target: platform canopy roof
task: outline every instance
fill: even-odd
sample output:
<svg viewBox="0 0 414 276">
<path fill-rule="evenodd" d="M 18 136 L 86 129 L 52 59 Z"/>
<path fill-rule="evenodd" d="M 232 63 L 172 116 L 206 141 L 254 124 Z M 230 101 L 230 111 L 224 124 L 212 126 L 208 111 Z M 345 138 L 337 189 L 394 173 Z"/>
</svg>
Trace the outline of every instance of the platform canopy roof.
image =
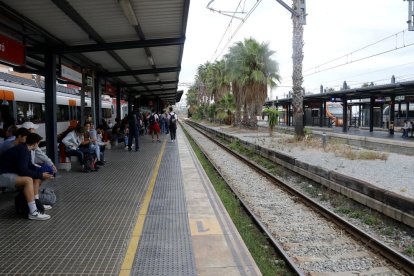
<svg viewBox="0 0 414 276">
<path fill-rule="evenodd" d="M 57 55 L 58 71 L 61 64 L 72 66 L 76 69 L 98 72 L 106 81 L 114 86 L 123 87 L 130 93 L 147 97 L 158 97 L 167 102 L 174 103 L 180 96 L 177 90 L 182 59 L 190 0 L 5 0 L 1 0 L 0 5 L 0 34 L 21 42 L 25 45 L 26 53 L 26 60 L 25 65 L 14 67 L 15 71 L 43 74 L 45 66 L 45 51 L 54 51 Z"/>
</svg>

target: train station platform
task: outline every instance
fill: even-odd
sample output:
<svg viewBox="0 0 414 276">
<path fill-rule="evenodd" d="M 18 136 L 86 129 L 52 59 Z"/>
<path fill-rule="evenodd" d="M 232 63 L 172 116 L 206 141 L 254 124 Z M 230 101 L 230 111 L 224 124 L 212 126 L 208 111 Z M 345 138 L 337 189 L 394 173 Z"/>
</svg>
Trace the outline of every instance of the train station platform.
<svg viewBox="0 0 414 276">
<path fill-rule="evenodd" d="M 140 152 L 129 152 L 117 147 L 106 151 L 107 164 L 97 172 L 84 173 L 73 171 L 59 173 L 55 180 L 46 183 L 42 186 L 54 188 L 58 201 L 48 213 L 52 218 L 46 221 L 33 221 L 16 216 L 14 208 L 14 192 L 0 193 L 0 275 L 221 275 L 261 275 L 258 269 L 183 134 L 179 128 L 178 133 L 178 141 L 172 144 L 167 136 L 162 136 L 162 143 L 154 143 L 149 136 L 140 137 Z"/>
<path fill-rule="evenodd" d="M 343 132 L 342 127 L 325 127 L 305 126 L 312 131 L 312 135 L 320 136 L 325 133 L 329 137 L 341 140 L 350 145 L 357 146 L 364 148 L 408 155 L 414 155 L 414 135 L 412 138 L 410 133 L 408 138 L 403 138 L 402 133 L 398 130 L 395 131 L 394 136 L 389 134 L 388 130 L 375 127 L 373 132 L 369 132 L 369 128 L 360 128 L 350 127 L 347 132 Z M 276 131 L 286 132 L 294 134 L 294 127 L 279 125 L 274 127 Z M 262 128 L 268 128 L 268 121 L 259 120 L 257 125 Z"/>
</svg>

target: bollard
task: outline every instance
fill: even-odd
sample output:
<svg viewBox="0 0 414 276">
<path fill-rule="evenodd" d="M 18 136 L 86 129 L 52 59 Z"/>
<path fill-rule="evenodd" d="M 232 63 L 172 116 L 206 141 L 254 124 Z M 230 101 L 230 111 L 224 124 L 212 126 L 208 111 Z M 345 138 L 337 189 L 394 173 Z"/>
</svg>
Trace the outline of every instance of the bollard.
<svg viewBox="0 0 414 276">
<path fill-rule="evenodd" d="M 327 140 L 327 136 L 325 132 L 323 132 L 322 135 L 322 145 L 324 149 L 326 148 Z"/>
</svg>

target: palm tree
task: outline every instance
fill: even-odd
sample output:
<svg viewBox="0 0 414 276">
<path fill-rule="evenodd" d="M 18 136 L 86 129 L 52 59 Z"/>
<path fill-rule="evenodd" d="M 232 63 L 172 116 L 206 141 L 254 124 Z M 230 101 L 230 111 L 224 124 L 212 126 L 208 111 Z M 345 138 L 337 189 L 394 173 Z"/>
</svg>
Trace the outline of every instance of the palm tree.
<svg viewBox="0 0 414 276">
<path fill-rule="evenodd" d="M 200 104 L 198 100 L 199 98 L 198 93 L 199 95 L 199 91 L 195 85 L 192 85 L 187 92 L 187 96 L 186 98 L 188 109 L 188 110 L 190 113 L 191 114 L 195 114 L 196 110 L 199 105 Z"/>
<path fill-rule="evenodd" d="M 292 44 L 293 52 L 292 56 L 293 66 L 293 72 L 292 76 L 293 90 L 292 102 L 293 110 L 293 116 L 295 127 L 295 133 L 298 138 L 301 139 L 304 137 L 303 114 L 303 100 L 304 90 L 302 87 L 303 82 L 302 65 L 304 55 L 303 54 L 303 26 L 300 22 L 298 16 L 292 16 L 293 28 Z M 293 0 L 293 8 L 295 11 L 299 4 L 299 0 Z"/>
<path fill-rule="evenodd" d="M 225 120 L 227 124 L 232 124 L 232 116 L 234 111 L 236 107 L 234 100 L 234 96 L 231 93 L 227 92 L 227 93 L 223 95 L 219 102 L 217 103 L 217 107 L 216 109 L 218 118 L 223 119 Z"/>
<path fill-rule="evenodd" d="M 275 52 L 270 50 L 267 43 L 258 43 L 254 38 L 248 38 L 241 42 L 237 42 L 230 48 L 229 53 L 225 56 L 226 62 L 226 68 L 233 88 L 238 88 L 233 90 L 237 105 L 243 107 L 243 121 L 252 127 L 257 127 L 257 115 L 262 109 L 264 103 L 267 97 L 267 86 L 273 87 L 276 85 L 275 80 L 279 81 L 280 77 L 278 73 L 278 63 L 270 58 Z"/>
<path fill-rule="evenodd" d="M 230 86 L 227 75 L 225 71 L 225 64 L 224 60 L 219 60 L 208 66 L 207 73 L 207 86 L 210 92 L 211 98 L 213 100 L 218 103 L 222 97 L 230 90 Z"/>
<path fill-rule="evenodd" d="M 208 76 L 208 68 L 210 65 L 209 61 L 204 64 L 200 65 L 197 69 L 197 73 L 195 78 L 195 82 L 197 87 L 199 91 L 199 102 L 200 104 L 208 102 L 210 98 L 206 85 Z"/>
</svg>

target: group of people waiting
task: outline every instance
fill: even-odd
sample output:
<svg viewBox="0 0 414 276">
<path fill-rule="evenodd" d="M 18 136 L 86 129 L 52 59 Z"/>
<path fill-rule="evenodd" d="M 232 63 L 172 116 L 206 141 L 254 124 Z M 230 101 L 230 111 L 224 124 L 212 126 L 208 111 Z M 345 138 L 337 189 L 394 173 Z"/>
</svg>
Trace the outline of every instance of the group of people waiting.
<svg viewBox="0 0 414 276">
<path fill-rule="evenodd" d="M 129 114 L 122 120 L 118 118 L 115 119 L 115 124 L 112 128 L 111 142 L 123 142 L 126 148 L 130 151 L 132 150 L 132 142 L 135 138 L 135 151 L 139 151 L 139 146 L 138 139 L 139 135 L 151 135 L 152 139 L 152 142 L 161 142 L 160 135 L 165 134 L 170 134 L 172 143 L 176 140 L 177 116 L 172 107 L 170 107 L 168 112 L 158 113 L 154 109 L 150 112 L 141 113 L 139 110 L 135 110 Z"/>
<path fill-rule="evenodd" d="M 46 220 L 50 219 L 50 215 L 46 214 L 45 211 L 50 210 L 52 206 L 42 204 L 39 199 L 39 188 L 44 180 L 53 179 L 57 169 L 51 160 L 39 147 L 42 137 L 35 132 L 38 126 L 30 122 L 26 122 L 19 128 L 13 124 L 7 128 L 5 140 L 0 145 L 0 188 L 5 189 L 13 190 L 17 189 L 22 191 L 27 202 L 29 211 L 27 218 L 34 220 Z"/>
<path fill-rule="evenodd" d="M 78 159 L 81 166 L 81 171 L 84 172 L 97 171 L 100 166 L 104 166 L 106 162 L 104 155 L 105 149 L 109 142 L 104 139 L 104 125 L 99 125 L 95 128 L 91 122 L 87 121 L 83 126 L 78 124 L 74 129 L 69 129 L 65 132 L 61 134 L 61 141 L 64 146 L 66 156 L 76 156 Z"/>
<path fill-rule="evenodd" d="M 21 190 L 27 202 L 28 210 L 27 218 L 33 220 L 47 220 L 52 217 L 44 212 L 51 209 L 51 205 L 42 204 L 39 199 L 39 188 L 44 180 L 53 179 L 57 170 L 52 160 L 38 147 L 43 138 L 35 132 L 39 125 L 25 121 L 19 129 L 15 124 L 8 127 L 3 142 L 0 142 L 0 189 L 15 190 Z M 87 122 L 83 125 L 78 125 L 69 128 L 58 136 L 58 140 L 63 144 L 66 156 L 77 156 L 83 172 L 95 171 L 106 163 L 104 155 L 105 149 L 110 141 L 106 138 L 104 126 L 100 125 L 95 128 L 91 122 Z M 151 134 L 154 143 L 154 135 L 160 143 L 159 134 L 170 133 L 172 142 L 176 140 L 177 117 L 171 106 L 168 113 L 158 114 L 153 110 L 148 114 L 142 114 L 136 109 L 128 115 L 126 120 L 121 126 L 119 119 L 112 129 L 112 137 L 118 139 L 121 134 L 129 151 L 132 151 L 132 144 L 135 139 L 135 151 L 139 151 L 139 132 Z"/>
<path fill-rule="evenodd" d="M 404 124 L 402 129 L 403 131 L 402 137 L 404 138 L 408 138 L 409 136 L 410 131 L 411 133 L 411 137 L 413 137 L 414 131 L 414 122 L 412 121 L 409 122 L 408 120 L 404 120 Z"/>
</svg>

